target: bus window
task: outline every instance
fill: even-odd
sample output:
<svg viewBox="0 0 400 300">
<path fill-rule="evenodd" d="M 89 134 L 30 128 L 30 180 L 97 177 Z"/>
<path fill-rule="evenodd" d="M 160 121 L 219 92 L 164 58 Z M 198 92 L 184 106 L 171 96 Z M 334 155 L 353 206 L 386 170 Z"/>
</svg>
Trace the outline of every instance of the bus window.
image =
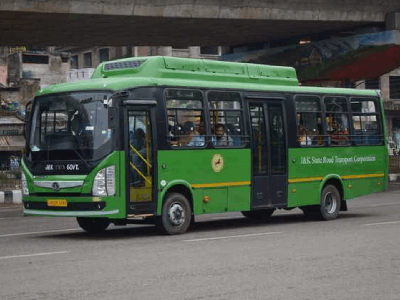
<svg viewBox="0 0 400 300">
<path fill-rule="evenodd" d="M 285 174 L 286 170 L 286 144 L 284 122 L 283 116 L 283 112 L 281 104 L 270 103 L 268 105 L 268 109 L 269 129 L 270 133 L 271 153 L 271 173 L 275 175 L 278 174 Z"/>
<path fill-rule="evenodd" d="M 379 124 L 378 113 L 376 107 L 376 103 L 372 99 L 358 98 L 351 98 L 351 104 L 352 116 L 354 135 L 354 140 L 355 144 L 360 145 L 382 145 L 382 139 L 381 130 Z"/>
<path fill-rule="evenodd" d="M 328 135 L 328 141 L 330 145 L 349 145 L 351 141 L 350 142 L 349 135 L 349 123 L 348 108 L 346 98 L 342 97 L 324 97 L 325 117 L 326 130 Z"/>
<path fill-rule="evenodd" d="M 244 139 L 243 135 L 244 133 L 242 119 L 243 121 L 243 110 L 242 110 L 240 94 L 233 92 L 209 92 L 207 95 L 210 114 L 210 121 L 212 133 L 212 142 L 215 147 L 235 147 L 244 145 Z"/>
<path fill-rule="evenodd" d="M 295 101 L 297 116 L 297 132 L 298 142 L 300 146 L 323 145 L 323 137 L 322 120 L 320 102 L 320 98 L 315 96 L 296 96 Z"/>
<path fill-rule="evenodd" d="M 260 104 L 252 103 L 249 107 L 250 112 L 251 128 L 252 143 L 253 163 L 253 169 L 254 175 L 266 174 L 268 170 L 268 158 L 267 145 L 265 139 L 265 128 L 264 118 L 265 120 L 263 104 L 261 102 Z"/>
<path fill-rule="evenodd" d="M 203 107 L 203 96 L 201 92 L 197 90 L 181 90 L 169 89 L 165 91 L 167 111 L 168 129 L 168 138 L 172 147 L 204 147 L 206 143 L 205 142 L 204 110 Z"/>
<path fill-rule="evenodd" d="M 151 167 L 152 163 L 151 156 L 152 143 L 151 132 L 150 114 L 149 111 L 129 111 L 129 146 L 130 150 L 129 155 L 130 155 L 131 177 L 131 186 L 138 187 L 142 187 L 146 186 L 146 181 L 150 187 L 151 183 Z M 145 199 L 151 199 L 150 196 Z"/>
</svg>

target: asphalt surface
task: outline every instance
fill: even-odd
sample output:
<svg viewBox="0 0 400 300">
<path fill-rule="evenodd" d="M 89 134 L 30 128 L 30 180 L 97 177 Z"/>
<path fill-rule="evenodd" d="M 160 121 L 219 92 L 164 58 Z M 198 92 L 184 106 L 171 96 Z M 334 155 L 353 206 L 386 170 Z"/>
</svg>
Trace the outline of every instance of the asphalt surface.
<svg viewBox="0 0 400 300">
<path fill-rule="evenodd" d="M 199 216 L 196 225 L 183 236 L 160 236 L 153 226 L 142 226 L 112 227 L 104 233 L 93 235 L 83 232 L 72 218 L 22 217 L 22 208 L 18 206 L 0 207 L 0 299 L 164 299 L 369 299 L 400 300 L 400 183 L 390 185 L 387 191 L 348 201 L 349 212 L 340 212 L 338 219 L 329 222 L 308 220 L 299 209 L 276 212 L 268 222 L 256 222 L 243 218 L 239 213 Z"/>
</svg>

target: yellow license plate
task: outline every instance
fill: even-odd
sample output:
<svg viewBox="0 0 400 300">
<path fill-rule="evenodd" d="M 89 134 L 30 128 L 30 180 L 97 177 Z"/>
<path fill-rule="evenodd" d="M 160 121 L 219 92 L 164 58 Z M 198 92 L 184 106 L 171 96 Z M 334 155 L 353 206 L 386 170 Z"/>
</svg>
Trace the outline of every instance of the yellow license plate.
<svg viewBox="0 0 400 300">
<path fill-rule="evenodd" d="M 67 200 L 63 199 L 48 199 L 47 202 L 47 206 L 50 207 L 67 207 Z"/>
</svg>

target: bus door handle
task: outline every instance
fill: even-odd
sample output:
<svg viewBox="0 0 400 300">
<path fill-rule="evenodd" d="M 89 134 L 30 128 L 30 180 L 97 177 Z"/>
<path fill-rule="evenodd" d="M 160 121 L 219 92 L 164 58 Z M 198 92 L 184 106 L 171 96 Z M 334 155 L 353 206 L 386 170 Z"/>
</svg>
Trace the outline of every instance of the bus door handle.
<svg viewBox="0 0 400 300">
<path fill-rule="evenodd" d="M 283 191 L 277 191 L 276 193 L 277 197 L 282 197 L 283 195 Z"/>
</svg>

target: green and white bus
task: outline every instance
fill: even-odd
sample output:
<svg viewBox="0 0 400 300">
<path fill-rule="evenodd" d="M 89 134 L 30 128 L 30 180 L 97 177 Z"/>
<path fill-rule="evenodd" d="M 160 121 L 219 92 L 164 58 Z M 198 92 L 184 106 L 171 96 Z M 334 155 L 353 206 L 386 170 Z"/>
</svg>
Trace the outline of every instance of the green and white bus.
<svg viewBox="0 0 400 300">
<path fill-rule="evenodd" d="M 38 91 L 32 103 L 27 123 L 27 144 L 22 163 L 24 215 L 63 216 L 76 217 L 80 227 L 89 232 L 105 231 L 109 224 L 122 225 L 141 222 L 156 224 L 165 234 L 184 234 L 197 215 L 230 212 L 241 212 L 248 218 L 268 218 L 277 209 L 290 209 L 298 207 L 306 214 L 325 220 L 335 219 L 340 211 L 347 210 L 346 200 L 387 189 L 388 155 L 382 97 L 378 91 L 332 88 L 300 87 L 294 68 L 263 65 L 165 57 L 136 57 L 101 63 L 90 80 L 47 87 Z"/>
</svg>

